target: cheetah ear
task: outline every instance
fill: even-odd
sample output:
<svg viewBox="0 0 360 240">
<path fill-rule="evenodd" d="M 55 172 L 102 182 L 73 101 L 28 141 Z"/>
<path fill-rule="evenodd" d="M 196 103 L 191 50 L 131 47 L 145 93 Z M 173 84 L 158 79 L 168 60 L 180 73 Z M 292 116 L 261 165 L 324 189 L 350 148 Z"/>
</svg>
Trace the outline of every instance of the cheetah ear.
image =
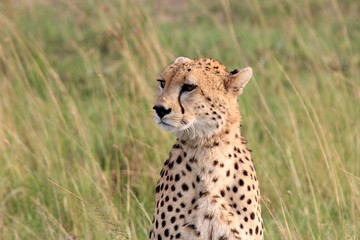
<svg viewBox="0 0 360 240">
<path fill-rule="evenodd" d="M 225 88 L 227 92 L 234 95 L 238 95 L 242 94 L 244 88 L 252 76 L 252 68 L 250 67 L 245 67 L 247 68 L 233 70 L 225 81 L 224 84 L 225 84 Z"/>
<path fill-rule="evenodd" d="M 192 61 L 188 58 L 184 57 L 178 57 L 174 62 L 173 64 L 180 63 L 184 63 L 185 62 Z"/>
</svg>

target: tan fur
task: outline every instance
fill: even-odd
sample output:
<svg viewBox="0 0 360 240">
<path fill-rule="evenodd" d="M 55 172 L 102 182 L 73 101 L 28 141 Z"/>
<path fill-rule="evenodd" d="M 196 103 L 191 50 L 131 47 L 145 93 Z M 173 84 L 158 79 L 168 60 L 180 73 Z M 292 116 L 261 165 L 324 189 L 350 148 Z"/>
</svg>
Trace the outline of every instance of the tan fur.
<svg viewBox="0 0 360 240">
<path fill-rule="evenodd" d="M 182 57 L 176 60 L 173 64 L 165 68 L 158 80 L 166 82 L 164 88 L 159 87 L 158 97 L 155 105 L 171 111 L 162 118 L 154 111 L 155 121 L 165 130 L 173 131 L 178 139 L 165 163 L 160 175 L 156 190 L 156 200 L 154 217 L 149 239 L 201 239 L 206 240 L 263 239 L 263 228 L 260 205 L 260 196 L 257 178 L 251 157 L 240 131 L 240 114 L 238 110 L 237 97 L 250 79 L 252 74 L 251 68 L 247 68 L 233 72 L 228 72 L 222 64 L 212 59 L 200 59 L 192 60 Z M 185 83 L 198 86 L 191 92 L 182 92 L 182 88 Z"/>
</svg>

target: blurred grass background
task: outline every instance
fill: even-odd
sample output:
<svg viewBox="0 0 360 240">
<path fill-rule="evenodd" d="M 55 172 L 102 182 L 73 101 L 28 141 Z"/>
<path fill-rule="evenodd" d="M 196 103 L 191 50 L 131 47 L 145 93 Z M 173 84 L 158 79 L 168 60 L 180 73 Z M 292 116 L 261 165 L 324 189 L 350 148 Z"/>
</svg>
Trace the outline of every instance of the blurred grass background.
<svg viewBox="0 0 360 240">
<path fill-rule="evenodd" d="M 254 67 L 254 76 L 240 99 L 243 130 L 253 155 L 260 181 L 263 200 L 262 207 L 267 239 L 360 239 L 360 2 L 356 0 L 287 0 L 245 1 L 225 0 L 190 1 L 68 0 L 1 0 L 0 8 L 0 239 L 147 239 L 154 202 L 154 189 L 160 170 L 174 140 L 173 134 L 163 132 L 153 123 L 151 107 L 155 99 L 155 80 L 162 68 L 172 62 L 177 56 L 198 57 L 211 57 L 220 61 L 230 69 L 248 66 Z M 84 200 L 79 200 L 56 183 Z"/>
</svg>

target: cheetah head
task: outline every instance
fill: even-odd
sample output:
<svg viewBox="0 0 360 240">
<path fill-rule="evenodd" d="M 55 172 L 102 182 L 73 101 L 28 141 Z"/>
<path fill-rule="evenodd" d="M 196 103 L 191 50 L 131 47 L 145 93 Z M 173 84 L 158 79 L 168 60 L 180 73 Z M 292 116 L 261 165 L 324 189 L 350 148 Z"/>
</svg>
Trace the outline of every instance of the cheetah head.
<svg viewBox="0 0 360 240">
<path fill-rule="evenodd" d="M 224 65 L 212 59 L 197 59 L 193 60 L 183 57 L 178 57 L 174 63 L 165 68 L 157 80 L 159 82 L 158 87 L 158 96 L 153 108 L 154 112 L 155 122 L 164 130 L 173 131 L 176 136 L 180 138 L 209 137 L 221 131 L 228 124 L 239 120 L 240 116 L 238 111 L 237 96 L 241 94 L 244 88 L 252 76 L 252 69 L 249 67 L 228 72 Z"/>
</svg>

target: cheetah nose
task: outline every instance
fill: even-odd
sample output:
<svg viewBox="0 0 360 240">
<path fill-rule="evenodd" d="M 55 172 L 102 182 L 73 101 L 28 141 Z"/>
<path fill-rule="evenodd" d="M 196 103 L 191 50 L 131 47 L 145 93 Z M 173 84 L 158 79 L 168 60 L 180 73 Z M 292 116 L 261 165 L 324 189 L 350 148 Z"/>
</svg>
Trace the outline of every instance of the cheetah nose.
<svg viewBox="0 0 360 240">
<path fill-rule="evenodd" d="M 172 109 L 171 108 L 167 109 L 166 109 L 161 105 L 155 105 L 153 108 L 156 112 L 159 117 L 162 118 L 166 115 L 170 113 Z"/>
</svg>

